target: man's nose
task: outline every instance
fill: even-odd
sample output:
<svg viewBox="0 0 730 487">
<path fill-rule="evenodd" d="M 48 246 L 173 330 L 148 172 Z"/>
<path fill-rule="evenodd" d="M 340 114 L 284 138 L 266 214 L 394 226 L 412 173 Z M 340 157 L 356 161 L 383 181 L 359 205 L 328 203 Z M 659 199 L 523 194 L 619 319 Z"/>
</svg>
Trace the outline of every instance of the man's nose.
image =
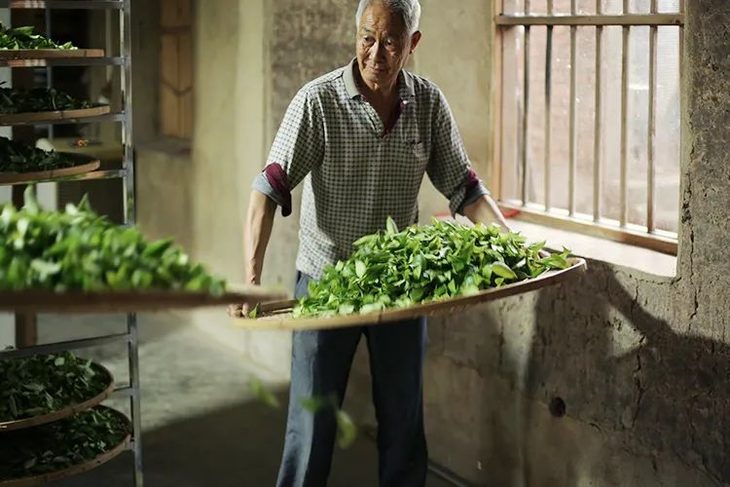
<svg viewBox="0 0 730 487">
<path fill-rule="evenodd" d="M 384 44 L 377 40 L 374 46 L 374 51 L 376 60 L 381 60 L 385 59 L 385 49 Z"/>
</svg>

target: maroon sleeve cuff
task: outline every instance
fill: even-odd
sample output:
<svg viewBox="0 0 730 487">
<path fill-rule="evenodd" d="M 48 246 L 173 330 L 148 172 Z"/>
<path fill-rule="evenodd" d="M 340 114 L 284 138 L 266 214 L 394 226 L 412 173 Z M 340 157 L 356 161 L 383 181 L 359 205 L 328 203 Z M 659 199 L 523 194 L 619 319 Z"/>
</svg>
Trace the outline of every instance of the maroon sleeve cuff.
<svg viewBox="0 0 730 487">
<path fill-rule="evenodd" d="M 466 191 L 467 193 L 471 191 L 480 184 L 480 180 L 476 172 L 471 168 L 469 168 L 467 173 L 465 185 Z"/>
<path fill-rule="evenodd" d="M 280 164 L 274 163 L 265 166 L 264 173 L 272 188 L 280 197 L 282 204 L 282 215 L 285 217 L 290 215 L 292 211 L 292 201 L 290 188 L 287 175 Z"/>
</svg>

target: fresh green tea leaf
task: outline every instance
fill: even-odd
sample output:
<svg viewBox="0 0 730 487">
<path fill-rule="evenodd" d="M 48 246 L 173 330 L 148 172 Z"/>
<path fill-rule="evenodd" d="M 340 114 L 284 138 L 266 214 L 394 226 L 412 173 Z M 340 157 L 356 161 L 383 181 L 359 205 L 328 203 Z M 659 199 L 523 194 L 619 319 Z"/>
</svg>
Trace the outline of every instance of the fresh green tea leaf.
<svg viewBox="0 0 730 487">
<path fill-rule="evenodd" d="M 280 407 L 279 401 L 273 393 L 259 380 L 254 378 L 249 381 L 249 387 L 254 396 L 260 401 L 270 407 L 276 409 Z"/>
<path fill-rule="evenodd" d="M 365 263 L 361 261 L 357 260 L 355 263 L 356 274 L 358 278 L 362 278 L 365 274 L 367 269 Z"/>
<path fill-rule="evenodd" d="M 498 262 L 492 265 L 492 270 L 494 274 L 505 279 L 516 279 L 517 277 L 513 270 L 504 264 L 500 262 Z"/>
<path fill-rule="evenodd" d="M 343 449 L 349 448 L 354 442 L 357 436 L 357 429 L 351 417 L 344 411 L 338 410 L 336 413 L 336 418 L 338 429 L 338 446 Z"/>
<path fill-rule="evenodd" d="M 386 230 L 387 234 L 394 235 L 398 233 L 398 229 L 397 226 L 394 221 L 391 217 L 388 217 L 386 223 Z"/>
</svg>

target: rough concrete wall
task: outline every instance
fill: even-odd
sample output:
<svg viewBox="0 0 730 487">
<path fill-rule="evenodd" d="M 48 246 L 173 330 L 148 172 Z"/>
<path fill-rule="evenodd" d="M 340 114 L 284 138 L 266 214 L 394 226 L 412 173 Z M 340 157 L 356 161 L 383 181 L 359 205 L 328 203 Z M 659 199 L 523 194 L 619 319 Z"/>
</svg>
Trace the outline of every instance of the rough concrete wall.
<svg viewBox="0 0 730 487">
<path fill-rule="evenodd" d="M 268 50 L 269 56 L 271 89 L 267 147 L 271 144 L 288 105 L 298 90 L 306 83 L 350 61 L 354 55 L 354 14 L 357 4 L 356 0 L 339 1 L 335 0 L 270 0 L 271 34 Z M 292 289 L 295 275 L 295 259 L 297 250 L 301 194 L 301 186 L 293 193 L 293 214 L 285 219 L 277 215 L 271 243 L 268 248 L 264 274 L 264 282 L 280 284 Z"/>
<path fill-rule="evenodd" d="M 489 305 L 454 320 L 432 320 L 427 395 L 429 431 L 433 456 L 478 485 L 597 485 L 601 486 L 652 485 L 713 485 L 712 475 L 722 478 L 727 449 L 722 436 L 727 427 L 724 412 L 728 399 L 726 380 L 730 369 L 726 361 L 710 352 L 725 345 L 681 333 L 675 310 L 677 298 L 672 283 L 593 261 L 588 274 L 574 283 Z M 547 408 L 560 397 L 568 416 L 555 418 Z"/>
<path fill-rule="evenodd" d="M 192 221 L 192 163 L 185 143 L 170 141 L 159 141 L 159 119 L 158 100 L 160 32 L 159 25 L 159 2 L 135 0 L 132 5 L 133 15 L 132 27 L 133 83 L 133 116 L 134 140 L 136 147 L 136 183 L 137 225 L 150 238 L 172 238 L 189 252 L 193 249 L 194 232 Z"/>
<path fill-rule="evenodd" d="M 237 71 L 239 27 L 239 0 L 220 0 L 215 2 L 196 3 L 195 77 L 194 81 L 195 91 L 193 151 L 195 195 L 193 203 L 193 222 L 195 230 L 195 256 L 207 262 L 213 270 L 231 278 L 242 279 L 243 259 L 241 253 L 240 237 L 236 238 L 241 225 L 241 213 L 240 188 L 237 184 L 238 163 L 234 156 L 237 108 L 231 99 L 236 93 L 237 77 L 231 74 Z"/>
<path fill-rule="evenodd" d="M 133 85 L 135 89 L 133 93 L 134 109 L 134 139 L 137 144 L 144 143 L 157 137 L 159 120 L 158 111 L 158 94 L 157 85 L 159 73 L 159 47 L 160 43 L 159 30 L 159 2 L 146 0 L 134 0 L 132 4 L 133 18 L 132 27 L 133 31 L 132 42 L 133 64 Z M 144 168 L 144 163 L 139 165 Z"/>
<path fill-rule="evenodd" d="M 730 169 L 727 145 L 730 140 L 730 115 L 727 110 L 730 99 L 730 59 L 727 54 L 730 46 L 730 3 L 719 0 L 702 0 L 695 2 L 689 2 L 686 51 L 689 62 L 686 80 L 687 85 L 688 135 L 684 145 L 687 164 L 684 168 L 682 207 L 682 288 L 684 293 L 694 304 L 689 309 L 688 331 L 721 342 L 730 342 L 730 332 L 727 321 L 730 311 L 726 298 L 730 282 L 727 248 L 730 210 L 728 203 L 728 190 L 730 186 Z"/>
<path fill-rule="evenodd" d="M 137 224 L 149 239 L 172 238 L 189 253 L 194 247 L 194 240 L 192 214 L 193 202 L 192 161 L 186 148 L 181 153 L 175 148 L 183 144 L 172 141 L 166 141 L 137 148 L 138 175 L 137 180 L 137 199 L 138 207 Z"/>
</svg>

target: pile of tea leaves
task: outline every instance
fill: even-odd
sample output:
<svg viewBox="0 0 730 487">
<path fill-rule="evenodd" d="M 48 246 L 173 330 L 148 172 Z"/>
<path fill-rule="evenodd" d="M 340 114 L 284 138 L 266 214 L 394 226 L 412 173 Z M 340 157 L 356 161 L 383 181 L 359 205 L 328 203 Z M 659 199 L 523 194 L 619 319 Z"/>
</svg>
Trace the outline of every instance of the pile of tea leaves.
<svg viewBox="0 0 730 487">
<path fill-rule="evenodd" d="M 79 164 L 79 161 L 65 154 L 54 151 L 46 151 L 36 148 L 31 145 L 15 141 L 5 137 L 0 137 L 0 172 L 21 173 L 40 172 L 71 167 Z"/>
<path fill-rule="evenodd" d="M 34 27 L 30 26 L 26 26 L 11 28 L 6 27 L 0 23 L 0 50 L 24 50 L 47 49 L 52 49 L 73 50 L 78 49 L 70 42 L 59 44 L 48 38 L 42 35 L 34 33 Z"/>
<path fill-rule="evenodd" d="M 97 106 L 86 100 L 80 100 L 73 97 L 67 93 L 51 88 L 34 88 L 29 90 L 25 90 L 5 87 L 0 86 L 0 114 L 10 114 L 69 110 L 90 108 Z"/>
<path fill-rule="evenodd" d="M 129 423 L 118 413 L 108 408 L 98 407 L 61 421 L 33 428 L 0 433 L 0 481 L 40 475 L 61 470 L 90 461 L 119 445 L 129 433 Z"/>
<path fill-rule="evenodd" d="M 0 423 L 29 418 L 50 413 L 81 403 L 102 393 L 111 384 L 111 377 L 100 367 L 87 360 L 81 359 L 69 351 L 57 354 L 40 355 L 24 358 L 0 359 Z"/>
<path fill-rule="evenodd" d="M 25 205 L 19 209 L 8 203 L 0 210 L 0 291 L 49 290 L 61 293 L 68 291 L 96 292 L 107 291 L 178 291 L 201 292 L 216 296 L 223 295 L 226 282 L 210 275 L 202 265 L 192 263 L 186 254 L 170 240 L 148 241 L 137 228 L 115 225 L 107 217 L 94 214 L 85 197 L 78 207 L 69 203 L 63 212 L 45 211 L 39 205 L 34 195 L 34 188 L 30 185 L 25 192 Z"/>
<path fill-rule="evenodd" d="M 468 226 L 448 221 L 434 221 L 430 226 L 411 226 L 399 232 L 392 219 L 388 219 L 386 230 L 362 237 L 354 245 L 354 252 L 349 259 L 327 267 L 321 279 L 310 283 L 309 296 L 301 299 L 294 310 L 294 317 L 362 314 L 395 307 L 403 307 L 477 293 L 483 290 L 537 277 L 549 270 L 569 268 L 568 251 L 542 256 L 544 242 L 528 245 L 524 236 L 513 232 L 503 232 L 498 225 L 486 226 L 482 225 Z"/>
</svg>

